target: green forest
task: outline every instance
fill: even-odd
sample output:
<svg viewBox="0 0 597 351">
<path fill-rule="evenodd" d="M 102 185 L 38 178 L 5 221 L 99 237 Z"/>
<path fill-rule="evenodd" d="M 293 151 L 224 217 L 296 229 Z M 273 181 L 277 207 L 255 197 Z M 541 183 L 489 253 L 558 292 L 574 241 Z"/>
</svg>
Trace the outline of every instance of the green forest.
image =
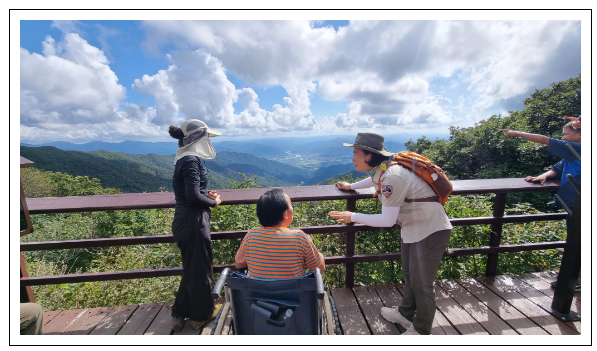
<svg viewBox="0 0 597 351">
<path fill-rule="evenodd" d="M 582 80 L 579 76 L 551 84 L 550 88 L 535 91 L 524 103 L 525 110 L 512 112 L 506 117 L 494 115 L 469 128 L 451 127 L 449 140 L 429 140 L 425 137 L 406 143 L 407 148 L 428 157 L 442 167 L 451 179 L 507 178 L 541 174 L 558 160 L 549 156 L 545 147 L 516 138 L 506 138 L 498 129 L 505 128 L 561 137 L 565 116 L 579 116 L 581 103 L 575 94 Z M 93 212 L 32 215 L 34 232 L 21 238 L 21 242 L 32 242 L 134 236 L 170 235 L 174 209 Z M 180 267 L 181 263 L 180 252 L 174 243 L 103 248 L 24 252 L 30 276 L 38 276 Z M 173 301 L 181 277 L 156 278 L 40 286 L 33 287 L 34 295 L 44 311 Z M 70 196 L 120 193 L 119 189 L 103 187 L 99 178 L 26 168 L 21 170 L 21 179 L 26 197 Z M 565 221 L 545 221 L 520 224 L 504 224 L 501 245 L 565 240 Z M 498 274 L 514 274 L 557 269 L 561 259 L 561 249 L 500 254 Z M 219 206 L 212 210 L 211 231 L 246 230 L 259 225 L 255 213 L 255 205 Z M 400 260 L 356 264 L 355 283 L 361 285 L 394 284 L 403 280 Z M 332 210 L 344 210 L 345 201 L 295 202 L 293 227 L 337 224 L 326 214 Z M 482 195 L 451 196 L 445 206 L 450 218 L 491 216 L 494 194 Z M 400 230 L 357 232 L 355 254 L 400 252 Z M 486 255 L 444 257 L 436 279 L 473 277 L 484 275 Z M 508 195 L 507 215 L 564 211 L 550 204 L 554 194 L 545 193 Z M 488 225 L 454 227 L 450 243 L 451 248 L 487 246 L 491 231 Z M 312 236 L 317 248 L 326 256 L 336 256 L 345 254 L 345 234 L 321 234 Z M 232 263 L 241 239 L 212 241 L 214 264 Z M 325 283 L 332 288 L 344 286 L 344 265 L 329 265 L 324 276 Z M 238 174 L 240 180 L 230 182 L 229 188 L 258 188 L 259 175 Z M 357 200 L 357 212 L 376 213 L 375 199 Z M 355 182 L 349 173 L 340 180 Z"/>
</svg>

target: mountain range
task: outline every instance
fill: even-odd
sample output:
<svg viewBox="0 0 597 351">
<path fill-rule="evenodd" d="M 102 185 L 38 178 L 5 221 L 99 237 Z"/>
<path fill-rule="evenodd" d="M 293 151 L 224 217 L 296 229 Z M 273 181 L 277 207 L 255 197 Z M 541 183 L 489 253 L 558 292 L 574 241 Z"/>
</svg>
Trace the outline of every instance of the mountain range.
<svg viewBox="0 0 597 351">
<path fill-rule="evenodd" d="M 172 179 L 174 155 L 142 154 L 133 154 L 103 150 L 93 151 L 65 151 L 52 146 L 33 147 L 21 146 L 20 155 L 34 162 L 36 167 L 42 170 L 65 173 L 76 176 L 87 176 L 100 179 L 103 186 L 117 188 L 126 193 L 143 192 L 155 192 L 162 188 L 172 191 Z M 314 172 L 287 164 L 259 157 L 245 153 L 223 151 L 217 153 L 217 158 L 205 162 L 210 174 L 210 189 L 223 189 L 232 187 L 232 181 L 241 182 L 245 179 L 241 173 L 247 176 L 258 175 L 257 183 L 265 187 L 309 185 L 325 182 L 330 178 L 337 177 L 354 171 L 353 164 L 335 165 L 323 167 Z M 365 175 L 363 172 L 355 172 L 353 176 Z"/>
<path fill-rule="evenodd" d="M 284 157 L 289 154 L 313 154 L 335 156 L 351 156 L 349 151 L 343 147 L 342 143 L 354 143 L 355 135 L 340 136 L 336 135 L 325 136 L 281 138 L 269 138 L 245 140 L 221 141 L 216 137 L 211 140 L 217 152 L 228 151 L 246 153 L 259 157 L 272 158 Z M 159 155 L 170 155 L 176 152 L 176 142 L 173 140 L 169 142 L 154 142 L 126 141 L 115 143 L 98 141 L 94 141 L 82 144 L 77 144 L 61 141 L 38 144 L 20 143 L 21 146 L 37 147 L 42 146 L 52 146 L 67 151 L 75 150 L 80 151 L 92 151 L 103 150 L 115 152 L 122 152 L 132 154 L 146 154 L 153 153 Z M 411 139 L 415 140 L 422 135 L 402 133 L 385 136 L 385 148 L 393 152 L 405 150 L 404 143 Z M 448 135 L 427 135 L 428 139 L 433 140 L 437 138 L 447 138 Z"/>
</svg>

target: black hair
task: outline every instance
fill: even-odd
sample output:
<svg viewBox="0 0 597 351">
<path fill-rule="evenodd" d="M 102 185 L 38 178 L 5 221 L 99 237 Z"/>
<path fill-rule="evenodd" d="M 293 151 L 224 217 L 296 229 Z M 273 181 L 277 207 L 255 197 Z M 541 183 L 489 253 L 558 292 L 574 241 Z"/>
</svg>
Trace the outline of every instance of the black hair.
<svg viewBox="0 0 597 351">
<path fill-rule="evenodd" d="M 572 126 L 573 124 L 572 120 L 571 122 L 566 123 L 564 126 L 564 128 L 569 129 L 567 130 L 571 131 L 576 134 L 581 133 L 581 128 L 575 128 Z"/>
<path fill-rule="evenodd" d="M 170 125 L 168 131 L 171 137 L 177 139 L 178 141 L 178 146 L 181 147 L 182 147 L 183 137 L 184 139 L 184 133 L 180 127 L 177 127 L 173 125 Z"/>
<path fill-rule="evenodd" d="M 365 155 L 372 155 L 372 157 L 370 161 L 366 162 L 370 167 L 376 167 L 380 165 L 381 163 L 390 159 L 390 156 L 386 156 L 373 152 L 363 149 L 362 150 Z"/>
<path fill-rule="evenodd" d="M 267 227 L 277 226 L 283 219 L 283 212 L 289 209 L 289 207 L 282 189 L 276 188 L 277 189 L 272 189 L 263 194 L 258 200 L 256 208 L 257 216 L 262 226 Z"/>
</svg>

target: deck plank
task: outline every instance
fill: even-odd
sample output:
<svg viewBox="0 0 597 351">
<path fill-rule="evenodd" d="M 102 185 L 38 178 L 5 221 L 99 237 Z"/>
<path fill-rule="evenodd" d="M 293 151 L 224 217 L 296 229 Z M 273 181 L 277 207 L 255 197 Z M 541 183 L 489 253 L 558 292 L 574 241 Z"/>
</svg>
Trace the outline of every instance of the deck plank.
<svg viewBox="0 0 597 351">
<path fill-rule="evenodd" d="M 334 289 L 330 289 L 333 297 L 343 335 L 370 335 L 370 332 L 360 310 L 357 302 L 353 294 L 353 291 L 349 288 L 338 288 Z"/>
<path fill-rule="evenodd" d="M 495 277 L 478 277 L 477 280 L 499 296 L 513 306 L 547 332 L 553 335 L 577 335 L 577 333 L 565 324 L 519 293 L 518 282 L 507 276 L 497 276 Z"/>
<path fill-rule="evenodd" d="M 395 285 L 382 285 L 380 286 L 376 286 L 374 287 L 384 306 L 387 307 L 399 307 L 402 301 L 402 296 L 398 289 Z M 406 329 L 397 323 L 393 325 L 395 325 L 399 331 L 400 334 L 405 333 Z"/>
<path fill-rule="evenodd" d="M 57 311 L 51 311 L 43 312 L 43 319 L 44 325 L 48 324 L 49 322 L 59 314 L 60 314 L 61 310 Z"/>
<path fill-rule="evenodd" d="M 467 312 L 478 322 L 482 325 L 484 329 L 492 335 L 518 335 L 518 333 L 513 329 L 501 318 L 476 297 L 454 280 L 452 279 L 440 281 L 440 286 Z"/>
<path fill-rule="evenodd" d="M 457 279 L 456 281 L 474 295 L 478 299 L 484 303 L 487 307 L 508 324 L 521 335 L 548 335 L 548 333 L 542 329 L 506 301 L 479 282 L 475 278 Z"/>
<path fill-rule="evenodd" d="M 438 308 L 460 334 L 465 335 L 489 335 L 489 333 L 464 309 L 445 291 L 444 291 L 439 282 L 435 282 L 436 303 Z"/>
<path fill-rule="evenodd" d="M 554 292 L 551 288 L 551 286 L 540 278 L 538 274 L 534 273 L 530 273 L 526 274 L 514 276 L 512 277 L 520 280 L 532 288 L 530 289 L 523 290 L 522 294 L 529 299 L 534 302 L 550 309 L 553 300 Z M 581 324 L 580 320 L 575 322 L 565 322 L 569 327 L 575 330 L 579 333 L 581 333 Z M 580 314 L 580 310 L 575 302 L 574 298 L 571 305 L 571 311 Z"/>
<path fill-rule="evenodd" d="M 87 335 L 100 323 L 102 319 L 106 317 L 109 312 L 114 308 L 112 307 L 101 307 L 95 308 L 87 309 L 84 314 L 68 327 L 61 335 Z"/>
<path fill-rule="evenodd" d="M 86 309 L 76 309 L 74 310 L 65 310 L 61 312 L 57 315 L 48 323 L 44 327 L 44 335 L 59 335 L 63 333 L 72 323 L 82 315 L 83 315 Z"/>
<path fill-rule="evenodd" d="M 442 313 L 439 309 L 436 308 L 436 312 L 434 318 L 431 330 L 431 335 L 460 335 L 459 333 L 451 324 Z M 404 292 L 404 284 L 397 284 L 396 287 L 401 295 L 403 296 Z M 399 326 L 400 330 L 404 329 L 403 327 Z M 401 296 L 400 301 L 401 303 L 402 298 Z"/>
<path fill-rule="evenodd" d="M 172 332 L 172 318 L 171 314 L 174 301 L 164 303 L 158 314 L 153 321 L 149 326 L 143 335 L 170 335 Z"/>
<path fill-rule="evenodd" d="M 388 321 L 381 315 L 381 309 L 384 305 L 376 292 L 375 288 L 370 286 L 366 286 L 362 287 L 357 287 L 353 288 L 354 293 L 358 303 L 364 315 L 366 321 L 373 335 L 396 335 L 401 334 L 395 324 Z"/>
<path fill-rule="evenodd" d="M 116 335 L 143 335 L 147 329 L 159 312 L 164 303 L 157 303 L 153 304 L 144 304 L 139 306 L 124 326 L 120 330 Z"/>
<path fill-rule="evenodd" d="M 558 272 L 552 271 L 547 271 L 545 272 L 541 272 L 541 279 L 545 280 L 546 282 L 550 283 L 557 280 Z M 579 301 L 581 300 L 581 291 L 575 291 L 574 297 Z"/>
<path fill-rule="evenodd" d="M 128 305 L 126 306 L 115 306 L 98 324 L 91 332 L 90 335 L 116 335 L 140 305 Z"/>
</svg>

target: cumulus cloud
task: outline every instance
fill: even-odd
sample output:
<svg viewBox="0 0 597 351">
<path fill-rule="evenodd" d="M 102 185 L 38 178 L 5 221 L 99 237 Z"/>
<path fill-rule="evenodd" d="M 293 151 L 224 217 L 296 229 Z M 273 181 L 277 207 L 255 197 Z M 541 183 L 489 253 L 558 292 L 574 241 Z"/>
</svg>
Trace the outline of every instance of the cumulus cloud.
<svg viewBox="0 0 597 351">
<path fill-rule="evenodd" d="M 156 101 L 157 114 L 152 123 L 158 125 L 166 125 L 180 122 L 179 113 L 183 114 L 185 119 L 200 119 L 206 122 L 210 127 L 227 129 L 230 133 L 237 133 L 247 129 L 271 131 L 310 130 L 315 125 L 314 118 L 309 110 L 309 93 L 314 92 L 316 87 L 314 83 L 289 85 L 287 89 L 289 96 L 284 98 L 283 104 L 275 104 L 272 111 L 267 111 L 259 107 L 258 96 L 252 88 L 236 89 L 226 76 L 226 70 L 221 61 L 208 53 L 204 48 L 194 51 L 178 51 L 169 56 L 172 64 L 167 70 L 161 70 L 153 76 L 144 75 L 141 79 L 136 79 L 134 86 L 138 91 L 152 95 Z M 244 110 L 235 115 L 233 106 L 234 102 L 240 102 Z"/>
<path fill-rule="evenodd" d="M 126 96 L 125 88 L 118 83 L 118 78 L 108 65 L 108 60 L 102 51 L 89 44 L 76 33 L 67 33 L 59 43 L 49 35 L 43 43 L 43 55 L 28 52 L 26 49 L 20 48 L 20 98 L 21 140 L 40 142 L 59 140 L 121 140 L 137 135 L 150 136 L 163 135 L 164 131 L 148 123 L 156 116 L 155 109 L 126 103 L 122 110 L 121 105 Z"/>
<path fill-rule="evenodd" d="M 464 117 L 478 119 L 485 110 L 535 89 L 547 69 L 544 64 L 552 56 L 565 35 L 579 26 L 579 21 L 354 21 L 336 31 L 332 27 L 316 28 L 308 21 L 144 21 L 147 32 L 145 47 L 155 50 L 166 43 L 176 42 L 187 48 L 200 47 L 218 58 L 226 69 L 250 84 L 281 85 L 289 92 L 290 98 L 286 103 L 299 104 L 303 107 L 294 110 L 295 118 L 301 118 L 309 97 L 314 91 L 324 100 L 347 101 L 347 111 L 331 118 L 336 126 L 346 128 L 395 125 L 416 122 L 449 124 Z M 462 105 L 446 105 L 444 100 L 429 92 L 429 82 L 438 77 L 450 77 L 459 72 L 475 99 L 464 113 Z M 457 117 L 452 114 L 455 109 L 461 110 Z M 315 91 L 311 86 L 314 82 L 318 85 Z"/>
<path fill-rule="evenodd" d="M 90 45 L 76 34 L 72 33 L 66 35 L 63 41 L 57 42 L 51 37 L 47 37 L 43 44 L 43 56 L 36 53 L 29 53 L 26 49 L 20 48 L 21 110 L 21 123 L 27 126 L 36 126 L 51 123 L 67 123 L 71 124 L 101 122 L 113 120 L 118 109 L 119 104 L 125 97 L 125 89 L 119 84 L 116 76 L 107 64 L 107 60 L 102 51 Z"/>
<path fill-rule="evenodd" d="M 150 135 L 163 134 L 167 125 L 180 123 L 183 118 L 199 118 L 229 134 L 255 132 L 280 132 L 337 129 L 446 126 L 455 123 L 474 122 L 492 115 L 489 111 L 504 110 L 536 89 L 545 87 L 551 82 L 572 77 L 570 66 L 580 68 L 580 21 L 353 21 L 337 30 L 331 27 L 316 28 L 316 22 L 306 21 L 147 21 L 141 23 L 146 35 L 143 46 L 149 53 L 169 56 L 169 68 L 140 75 L 133 85 L 136 92 L 148 94 L 155 99 L 155 106 L 147 107 L 124 103 L 125 91 L 109 66 L 105 51 L 90 45 L 78 35 L 70 32 L 80 27 L 80 22 L 56 22 L 52 24 L 67 33 L 59 43 L 49 36 L 43 43 L 43 56 L 21 48 L 21 117 L 25 132 L 35 135 L 35 129 L 64 124 L 103 125 L 109 132 L 117 134 L 118 126 L 136 126 Z M 314 95 L 323 100 L 346 102 L 346 110 L 331 116 L 314 116 L 310 109 Z M 288 94 L 280 102 L 271 106 L 261 106 L 255 87 L 282 86 Z M 109 38 L 114 32 L 104 27 L 99 38 L 102 48 L 109 48 Z M 247 85 L 237 88 L 227 77 L 230 72 Z M 435 88 L 440 80 L 448 81 L 440 93 Z M 236 113 L 233 106 L 242 106 Z"/>
</svg>

